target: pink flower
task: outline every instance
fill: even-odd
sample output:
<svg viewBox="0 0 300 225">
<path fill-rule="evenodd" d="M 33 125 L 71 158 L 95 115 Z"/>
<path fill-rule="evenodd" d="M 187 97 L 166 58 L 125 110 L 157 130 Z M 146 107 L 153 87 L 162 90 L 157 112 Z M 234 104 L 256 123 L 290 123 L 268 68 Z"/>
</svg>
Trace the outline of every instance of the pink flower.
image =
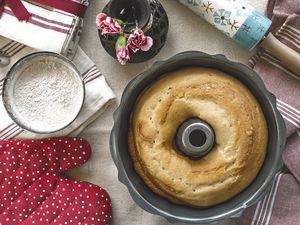
<svg viewBox="0 0 300 225">
<path fill-rule="evenodd" d="M 101 32 L 102 35 L 106 34 L 110 34 L 123 33 L 123 31 L 121 25 L 112 18 L 108 16 L 104 13 L 101 13 L 97 15 L 96 19 L 96 23 L 98 27 L 98 28 Z"/>
<path fill-rule="evenodd" d="M 125 65 L 126 64 L 129 59 L 130 61 L 130 54 L 128 49 L 127 46 L 122 46 L 118 48 L 117 47 L 116 54 L 117 58 L 119 62 L 123 65 Z"/>
<path fill-rule="evenodd" d="M 140 49 L 143 51 L 147 51 L 152 47 L 153 43 L 153 41 L 151 37 L 147 36 L 144 35 L 143 31 L 137 29 L 133 31 L 129 36 L 127 44 L 130 49 L 135 53 Z"/>
</svg>

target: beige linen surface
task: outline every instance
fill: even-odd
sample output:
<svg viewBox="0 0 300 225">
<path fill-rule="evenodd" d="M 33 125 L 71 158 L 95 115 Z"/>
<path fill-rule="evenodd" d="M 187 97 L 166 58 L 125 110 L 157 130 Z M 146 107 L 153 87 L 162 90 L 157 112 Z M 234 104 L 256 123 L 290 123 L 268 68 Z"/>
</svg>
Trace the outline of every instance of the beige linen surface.
<svg viewBox="0 0 300 225">
<path fill-rule="evenodd" d="M 182 51 L 193 50 L 197 50 L 213 54 L 223 54 L 233 60 L 246 63 L 253 53 L 246 50 L 238 46 L 218 31 L 195 15 L 175 0 L 161 0 L 169 16 L 170 28 L 167 41 L 165 46 L 159 54 L 153 59 L 145 63 L 122 66 L 110 57 L 102 47 L 98 38 L 97 29 L 95 25 L 95 17 L 109 0 L 94 0 L 91 4 L 87 12 L 84 23 L 85 24 L 80 45 L 87 54 L 96 64 L 105 76 L 109 84 L 118 97 L 117 102 L 108 108 L 106 112 L 88 127 L 81 135 L 91 143 L 93 150 L 92 158 L 83 166 L 68 173 L 68 175 L 97 184 L 105 188 L 109 193 L 112 199 L 113 207 L 113 225 L 166 225 L 170 224 L 164 218 L 152 215 L 144 211 L 135 204 L 131 198 L 125 186 L 120 183 L 117 178 L 117 171 L 110 156 L 109 147 L 109 135 L 113 124 L 112 113 L 116 108 L 126 84 L 135 76 L 150 67 L 153 62 L 171 57 L 173 55 Z M 265 11 L 266 0 L 254 0 L 250 3 L 261 11 Z M 219 224 L 228 225 L 235 225 L 235 221 L 225 221 Z"/>
</svg>

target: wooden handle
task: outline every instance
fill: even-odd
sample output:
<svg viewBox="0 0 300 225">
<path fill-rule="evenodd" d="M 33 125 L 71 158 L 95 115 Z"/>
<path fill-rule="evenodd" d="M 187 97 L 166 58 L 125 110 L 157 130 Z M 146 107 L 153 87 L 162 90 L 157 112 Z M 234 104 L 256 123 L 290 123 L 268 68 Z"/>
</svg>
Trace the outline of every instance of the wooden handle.
<svg viewBox="0 0 300 225">
<path fill-rule="evenodd" d="M 260 46 L 272 52 L 274 56 L 276 56 L 282 63 L 284 65 L 290 70 L 300 77 L 300 54 L 295 51 L 282 43 L 270 33 L 268 35 L 263 41 Z"/>
</svg>

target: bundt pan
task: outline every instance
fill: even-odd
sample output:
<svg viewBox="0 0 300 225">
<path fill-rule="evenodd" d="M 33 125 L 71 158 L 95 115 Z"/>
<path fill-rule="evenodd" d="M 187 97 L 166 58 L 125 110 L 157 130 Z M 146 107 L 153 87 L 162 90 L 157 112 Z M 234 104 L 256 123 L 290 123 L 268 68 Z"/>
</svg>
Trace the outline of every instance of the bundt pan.
<svg viewBox="0 0 300 225">
<path fill-rule="evenodd" d="M 193 52 L 184 52 L 174 56 L 166 61 L 157 62 L 148 70 L 134 78 L 127 86 L 123 94 L 119 108 L 114 112 L 114 125 L 111 133 L 110 142 L 111 155 L 118 169 L 118 175 L 120 182 L 126 185 L 134 201 L 142 208 L 150 213 L 160 215 L 164 217 L 170 222 L 182 222 L 188 224 L 204 224 L 213 223 L 221 220 L 240 216 L 244 209 L 256 203 L 260 200 L 269 192 L 274 179 L 275 175 L 282 166 L 282 152 L 285 142 L 286 134 L 286 130 L 284 122 L 280 114 L 276 108 L 276 97 L 267 90 L 259 76 L 250 68 L 242 64 L 230 61 L 222 55 L 209 55 L 202 52 Z M 128 147 L 128 132 L 131 112 L 140 93 L 149 85 L 165 73 L 189 66 L 193 66 L 208 67 L 220 70 L 235 77 L 248 87 L 260 104 L 266 119 L 268 127 L 268 141 L 267 154 L 263 165 L 259 173 L 253 182 L 243 191 L 231 199 L 223 203 L 207 208 L 194 208 L 182 205 L 174 204 L 151 191 L 135 171 Z"/>
</svg>

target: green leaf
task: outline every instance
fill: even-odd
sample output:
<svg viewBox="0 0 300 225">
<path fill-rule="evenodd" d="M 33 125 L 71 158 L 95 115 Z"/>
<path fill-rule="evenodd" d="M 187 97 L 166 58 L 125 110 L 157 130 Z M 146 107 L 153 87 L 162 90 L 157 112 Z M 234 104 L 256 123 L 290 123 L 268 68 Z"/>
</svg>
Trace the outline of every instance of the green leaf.
<svg viewBox="0 0 300 225">
<path fill-rule="evenodd" d="M 120 19 L 114 18 L 113 20 L 119 24 L 121 26 L 125 23 Z"/>
<path fill-rule="evenodd" d="M 122 35 L 120 35 L 117 40 L 116 45 L 115 43 L 115 48 L 116 50 L 121 47 L 126 45 L 127 41 L 126 37 Z"/>
</svg>

